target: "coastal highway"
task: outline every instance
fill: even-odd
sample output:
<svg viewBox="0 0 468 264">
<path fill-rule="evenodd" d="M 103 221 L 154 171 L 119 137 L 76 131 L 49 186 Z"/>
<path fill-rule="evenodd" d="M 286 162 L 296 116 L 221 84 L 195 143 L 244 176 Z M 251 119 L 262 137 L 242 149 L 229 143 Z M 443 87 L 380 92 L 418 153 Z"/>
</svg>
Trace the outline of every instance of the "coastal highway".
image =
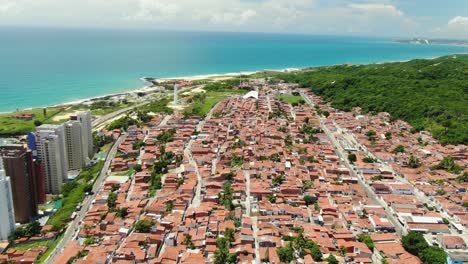
<svg viewBox="0 0 468 264">
<path fill-rule="evenodd" d="M 171 94 L 160 94 L 158 98 L 156 98 L 142 102 L 136 104 L 132 106 L 118 110 L 114 112 L 101 116 L 97 117 L 96 119 L 92 121 L 92 127 L 96 129 L 97 128 L 104 123 L 120 115 L 132 110 L 136 108 L 138 108 L 150 103 L 150 102 L 164 98 L 173 95 Z M 181 93 L 191 89 L 195 89 L 203 87 L 203 85 L 197 85 L 197 86 L 181 88 L 178 92 L 178 94 L 182 94 Z"/>
<path fill-rule="evenodd" d="M 116 117 L 126 112 L 145 105 L 151 102 L 152 101 L 145 101 L 129 107 L 121 109 L 117 111 L 101 116 L 92 121 L 92 127 L 95 128 L 107 121 Z"/>
<path fill-rule="evenodd" d="M 67 228 L 61 241 L 59 242 L 54 250 L 45 261 L 45 263 L 54 263 L 55 259 L 74 238 L 76 236 L 79 229 L 80 223 L 86 215 L 92 204 L 92 202 L 96 197 L 97 194 L 103 183 L 107 177 L 107 173 L 113 159 L 117 152 L 118 146 L 124 141 L 127 136 L 126 134 L 122 134 L 113 145 L 111 149 L 108 153 L 102 169 L 101 170 L 99 175 L 96 179 L 93 185 L 93 194 L 89 195 L 85 197 L 82 203 L 82 208 L 77 214 L 76 218 L 71 222 L 69 224 Z"/>
</svg>

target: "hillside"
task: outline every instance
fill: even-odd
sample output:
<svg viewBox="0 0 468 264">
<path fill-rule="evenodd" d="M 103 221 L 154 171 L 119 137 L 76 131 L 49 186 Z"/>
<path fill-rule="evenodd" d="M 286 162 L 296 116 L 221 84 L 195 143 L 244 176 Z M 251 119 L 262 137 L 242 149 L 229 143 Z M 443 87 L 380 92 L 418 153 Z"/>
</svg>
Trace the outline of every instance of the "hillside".
<svg viewBox="0 0 468 264">
<path fill-rule="evenodd" d="M 359 106 L 366 112 L 376 112 L 385 111 L 390 113 L 394 119 L 402 119 L 412 124 L 416 131 L 424 129 L 432 132 L 434 136 L 443 144 L 468 144 L 468 55 L 458 55 L 454 56 L 446 56 L 431 60 L 414 60 L 407 62 L 376 64 L 351 66 L 346 65 L 316 68 L 297 73 L 280 74 L 277 77 L 290 82 L 297 82 L 303 87 L 309 87 L 315 93 L 320 95 L 337 109 L 349 111 L 352 107 Z"/>
</svg>

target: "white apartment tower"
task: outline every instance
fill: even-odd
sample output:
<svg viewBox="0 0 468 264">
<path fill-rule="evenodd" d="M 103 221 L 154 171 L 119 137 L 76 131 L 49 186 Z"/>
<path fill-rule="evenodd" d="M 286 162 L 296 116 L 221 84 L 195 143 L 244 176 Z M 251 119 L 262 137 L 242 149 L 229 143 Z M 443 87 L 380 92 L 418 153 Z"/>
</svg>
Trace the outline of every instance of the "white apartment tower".
<svg viewBox="0 0 468 264">
<path fill-rule="evenodd" d="M 7 240 L 9 235 L 11 235 L 15 229 L 15 218 L 13 201 L 12 196 L 12 192 L 10 178 L 6 176 L 3 166 L 3 162 L 0 157 L 0 216 L 3 218 L 0 222 L 0 240 Z"/>
<path fill-rule="evenodd" d="M 94 154 L 94 150 L 92 132 L 92 126 L 91 113 L 88 111 L 81 111 L 83 112 L 78 112 L 73 115 L 70 116 L 70 120 L 77 121 L 79 121 L 81 125 L 82 142 L 83 146 L 83 152 L 85 159 L 84 159 L 87 165 L 88 161 L 93 158 Z"/>
<path fill-rule="evenodd" d="M 64 125 L 42 125 L 37 128 L 36 135 L 37 139 L 36 141 L 39 161 L 40 160 L 43 165 L 46 185 L 46 193 L 55 194 L 59 194 L 61 186 L 64 180 L 67 180 L 68 174 L 68 164 L 65 137 Z"/>
<path fill-rule="evenodd" d="M 70 120 L 64 124 L 65 132 L 65 139 L 67 155 L 68 165 L 68 170 L 80 170 L 85 166 L 85 162 L 88 154 L 83 154 L 83 147 L 82 126 L 79 121 L 74 121 Z"/>
</svg>

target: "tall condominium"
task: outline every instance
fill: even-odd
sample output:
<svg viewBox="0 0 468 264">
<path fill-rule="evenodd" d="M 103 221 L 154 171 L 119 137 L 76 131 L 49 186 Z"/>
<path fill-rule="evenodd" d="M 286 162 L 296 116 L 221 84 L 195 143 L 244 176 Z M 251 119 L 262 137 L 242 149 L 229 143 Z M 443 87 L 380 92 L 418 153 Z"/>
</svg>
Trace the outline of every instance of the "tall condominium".
<svg viewBox="0 0 468 264">
<path fill-rule="evenodd" d="M 15 229 L 15 217 L 11 186 L 10 178 L 5 176 L 5 172 L 3 168 L 3 163 L 1 158 L 0 160 L 0 214 L 1 218 L 0 225 L 0 240 L 7 240 L 12 233 Z"/>
<path fill-rule="evenodd" d="M 4 168 L 6 175 L 10 178 L 11 184 L 16 222 L 23 223 L 27 223 L 38 214 L 37 213 L 38 199 L 45 194 L 37 193 L 44 190 L 44 188 L 37 185 L 45 185 L 44 178 L 37 174 L 36 165 L 33 159 L 32 151 L 27 149 L 24 145 L 13 144 L 0 147 L 0 154 L 3 160 Z"/>
<path fill-rule="evenodd" d="M 64 180 L 66 180 L 68 176 L 68 164 L 65 140 L 65 130 L 63 125 L 42 125 L 37 127 L 36 136 L 36 140 L 38 156 L 43 168 L 45 177 L 45 189 L 47 193 L 54 194 L 59 194 L 61 186 Z"/>
<path fill-rule="evenodd" d="M 73 120 L 79 121 L 81 123 L 83 148 L 83 153 L 86 157 L 85 161 L 86 159 L 92 159 L 94 155 L 94 150 L 92 132 L 92 122 L 91 113 L 88 111 L 81 111 L 83 112 L 78 112 L 73 115 L 71 115 L 70 119 Z"/>
<path fill-rule="evenodd" d="M 82 124 L 78 121 L 74 121 L 70 120 L 64 124 L 65 132 L 65 139 L 67 155 L 68 165 L 69 170 L 78 170 L 83 168 L 85 164 L 85 160 L 87 159 L 87 152 L 84 156 L 83 151 Z"/>
</svg>

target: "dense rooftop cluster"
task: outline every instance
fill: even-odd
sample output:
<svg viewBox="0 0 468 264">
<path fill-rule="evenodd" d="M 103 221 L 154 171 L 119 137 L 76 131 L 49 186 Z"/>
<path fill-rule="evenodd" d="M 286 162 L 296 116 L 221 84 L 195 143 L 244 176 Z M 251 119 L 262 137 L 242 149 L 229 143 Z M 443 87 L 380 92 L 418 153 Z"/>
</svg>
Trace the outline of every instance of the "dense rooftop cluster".
<svg viewBox="0 0 468 264">
<path fill-rule="evenodd" d="M 442 146 L 426 132 L 412 133 L 410 125 L 401 121 L 391 121 L 387 113 L 363 114 L 358 107 L 349 112 L 338 111 L 306 89 L 299 89 L 296 84 L 267 82 L 264 78 L 241 84 L 257 89 L 244 96 L 233 96 L 221 101 L 203 118 L 161 113 L 154 116 L 142 126 L 130 126 L 125 132 L 118 129 L 108 132 L 121 139 L 117 154 L 112 161 L 108 176 L 84 219 L 77 227 L 76 237 L 54 261 L 60 263 L 286 263 L 297 261 L 301 263 L 444 263 L 448 259 L 455 261 L 466 259 L 467 195 L 466 146 Z"/>
</svg>

